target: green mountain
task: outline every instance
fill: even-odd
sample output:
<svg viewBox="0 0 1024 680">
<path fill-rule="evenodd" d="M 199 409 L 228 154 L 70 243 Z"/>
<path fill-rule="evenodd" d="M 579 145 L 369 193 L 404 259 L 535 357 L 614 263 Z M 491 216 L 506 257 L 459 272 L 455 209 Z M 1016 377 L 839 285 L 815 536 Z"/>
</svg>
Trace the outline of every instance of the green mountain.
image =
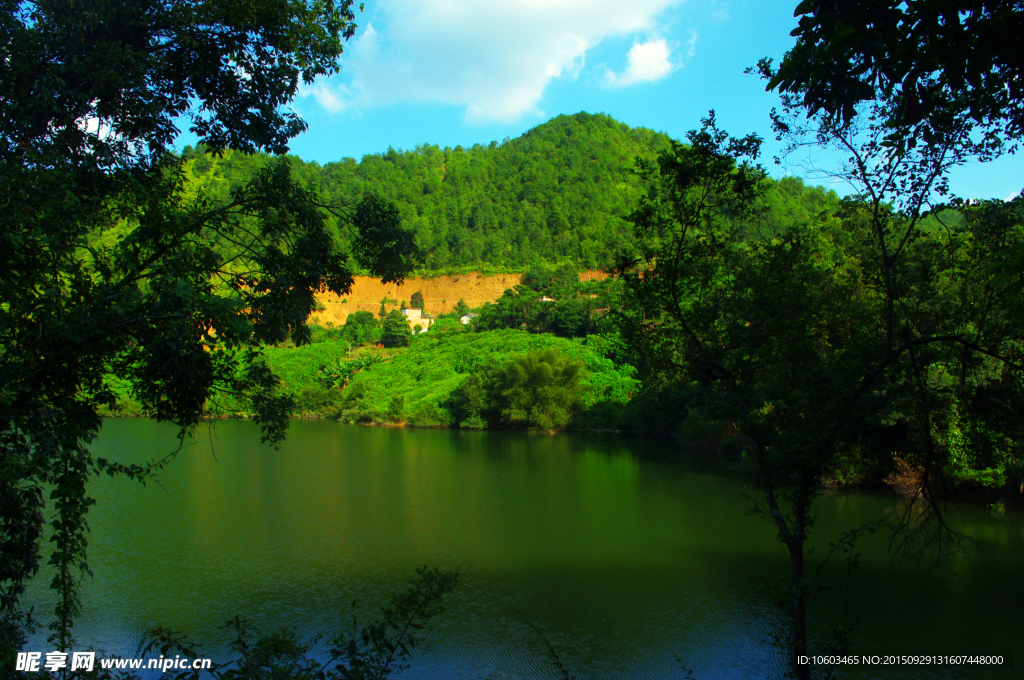
<svg viewBox="0 0 1024 680">
<path fill-rule="evenodd" d="M 652 158 L 670 143 L 666 135 L 643 128 L 632 128 L 605 115 L 578 114 L 556 117 L 515 139 L 483 146 L 444 148 L 424 144 L 409 152 L 390 149 L 385 153 L 368 155 L 358 162 L 350 158 L 321 166 L 293 157 L 295 173 L 320 191 L 326 202 L 352 203 L 368 192 L 394 201 L 427 253 L 427 270 L 484 266 L 522 270 L 536 262 L 572 261 L 579 269 L 596 269 L 608 264 L 632 239 L 632 226 L 626 220 L 641 194 L 640 179 L 633 173 L 637 157 Z M 218 159 L 188 147 L 183 154 L 193 161 L 191 170 L 200 185 L 216 196 L 248 178 L 270 158 L 228 153 Z M 773 188 L 769 203 L 782 222 L 814 213 L 835 196 L 789 178 Z"/>
</svg>

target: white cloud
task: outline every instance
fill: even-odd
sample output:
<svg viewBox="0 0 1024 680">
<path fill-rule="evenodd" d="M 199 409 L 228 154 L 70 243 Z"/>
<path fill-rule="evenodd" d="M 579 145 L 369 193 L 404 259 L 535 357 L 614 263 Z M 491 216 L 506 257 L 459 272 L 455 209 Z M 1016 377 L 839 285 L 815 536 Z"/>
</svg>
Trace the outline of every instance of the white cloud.
<svg viewBox="0 0 1024 680">
<path fill-rule="evenodd" d="M 323 82 L 318 82 L 310 86 L 303 89 L 300 96 L 312 96 L 323 108 L 332 113 L 337 113 L 347 108 L 344 96 L 348 88 L 343 85 L 338 85 L 332 88 Z"/>
<path fill-rule="evenodd" d="M 671 61 L 672 49 L 664 37 L 634 44 L 629 51 L 627 57 L 627 66 L 624 72 L 620 75 L 609 70 L 606 74 L 606 82 L 615 87 L 621 87 L 643 82 L 652 82 L 663 78 L 678 67 Z M 693 47 L 691 43 L 691 51 L 689 56 L 692 56 Z"/>
<path fill-rule="evenodd" d="M 584 66 L 586 52 L 608 36 L 625 36 L 654 30 L 658 14 L 683 0 L 634 0 L 626 4 L 616 0 L 383 0 L 376 5 L 381 15 L 349 44 L 342 74 L 319 82 L 303 91 L 331 111 L 401 102 L 434 102 L 464 106 L 469 121 L 512 121 L 526 114 L 541 115 L 537 105 L 552 78 L 576 77 Z"/>
</svg>

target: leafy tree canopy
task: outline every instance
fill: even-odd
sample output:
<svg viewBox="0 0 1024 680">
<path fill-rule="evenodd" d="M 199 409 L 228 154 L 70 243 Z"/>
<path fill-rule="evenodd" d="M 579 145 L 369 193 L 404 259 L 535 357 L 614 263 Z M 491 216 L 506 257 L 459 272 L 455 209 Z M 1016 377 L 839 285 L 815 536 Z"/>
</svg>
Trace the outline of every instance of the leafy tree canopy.
<svg viewBox="0 0 1024 680">
<path fill-rule="evenodd" d="M 381 338 L 381 325 L 373 313 L 366 311 L 357 311 L 348 315 L 342 328 L 342 336 L 354 345 L 362 345 L 379 342 Z"/>
<path fill-rule="evenodd" d="M 1024 130 L 1024 91 L 1021 87 L 1023 58 L 1020 37 L 1024 32 L 1024 4 L 1018 0 L 975 2 L 964 0 L 917 0 L 900 4 L 878 0 L 806 0 L 798 5 L 799 25 L 792 33 L 798 40 L 769 82 L 769 88 L 802 96 L 805 108 L 811 115 L 822 110 L 850 122 L 861 102 L 893 97 L 896 101 L 887 118 L 895 139 L 915 139 L 918 135 L 931 144 L 937 134 L 946 134 L 968 121 L 1016 139 Z"/>
<path fill-rule="evenodd" d="M 585 376 L 583 364 L 548 347 L 513 357 L 504 363 L 486 368 L 466 378 L 453 396 L 459 420 L 469 424 L 486 422 L 492 426 L 549 430 L 566 427 L 581 405 L 585 387 L 582 380 Z"/>
<path fill-rule="evenodd" d="M 381 326 L 382 330 L 381 339 L 382 344 L 386 347 L 404 347 L 409 346 L 411 338 L 411 329 L 407 318 L 399 310 L 392 310 L 383 318 Z"/>
<path fill-rule="evenodd" d="M 320 165 L 291 158 L 293 177 L 301 184 L 317 189 L 327 202 L 350 202 L 360 195 L 375 195 L 392 201 L 426 253 L 425 265 L 429 272 L 476 266 L 531 270 L 549 278 L 555 265 L 588 271 L 613 264 L 616 253 L 633 246 L 634 238 L 628 217 L 641 195 L 641 183 L 636 171 L 636 157 L 649 160 L 671 145 L 667 136 L 641 128 L 631 128 L 606 116 L 581 113 L 552 119 L 516 139 L 497 144 L 452 149 L 424 145 L 410 151 L 395 151 Z M 270 157 L 226 153 L 218 159 L 189 148 L 183 153 L 192 181 L 213 195 L 227 195 L 270 162 Z M 805 185 L 795 177 L 768 183 L 764 199 L 781 225 L 795 222 L 839 201 L 833 193 Z M 349 240 L 343 230 L 337 234 L 343 244 Z"/>
<path fill-rule="evenodd" d="M 899 459 L 915 472 L 900 542 L 927 535 L 939 513 L 940 477 L 1017 486 L 1024 480 L 1024 457 L 1018 413 L 1022 399 L 1022 299 L 1010 286 L 993 286 L 987 270 L 1024 239 L 1019 204 L 998 202 L 965 206 L 956 220 L 943 221 L 944 213 L 922 216 L 928 181 L 898 186 L 907 211 L 881 201 L 879 192 L 845 199 L 841 206 L 792 225 L 778 224 L 757 197 L 765 190 L 764 172 L 752 162 L 759 149 L 758 138 L 733 139 L 718 129 L 712 115 L 704 126 L 642 169 L 649 187 L 634 216 L 639 254 L 619 266 L 625 290 L 619 317 L 624 335 L 641 358 L 647 384 L 690 387 L 688 407 L 716 414 L 731 425 L 758 468 L 762 497 L 759 507 L 790 552 L 792 625 L 788 633 L 793 660 L 814 647 L 805 624 L 810 591 L 805 576 L 806 543 L 814 524 L 811 507 L 823 481 L 842 456 L 887 455 L 889 468 Z M 909 178 L 920 172 L 933 180 L 944 170 L 943 160 L 922 149 L 923 160 L 910 170 L 895 166 Z M 808 667 L 794 664 L 794 676 L 808 678 Z"/>
<path fill-rule="evenodd" d="M 305 323 L 319 291 L 346 292 L 352 281 L 345 244 L 363 267 L 390 281 L 401 281 L 419 252 L 393 204 L 367 195 L 362 201 L 330 204 L 296 179 L 287 159 L 267 159 L 244 180 L 215 193 L 195 184 L 183 159 L 167 152 L 182 119 L 209 150 L 282 153 L 305 124 L 285 107 L 300 84 L 336 70 L 343 43 L 356 29 L 350 0 L 308 3 L 261 0 L 246 3 L 88 0 L 41 2 L 0 1 L 0 199 L 0 537 L 0 674 L 20 636 L 18 604 L 26 580 L 40 569 L 40 540 L 49 521 L 57 603 L 52 636 L 59 649 L 69 649 L 80 575 L 86 571 L 86 479 L 102 472 L 142 478 L 158 465 L 128 467 L 93 458 L 87 447 L 100 427 L 99 409 L 116 406 L 111 379 L 127 384 L 146 413 L 180 425 L 183 436 L 221 395 L 243 398 L 271 441 L 282 438 L 292 401 L 261 357 L 261 346 L 289 335 L 300 345 L 310 339 Z M 338 241 L 338 227 L 348 232 L 345 243 Z"/>
</svg>

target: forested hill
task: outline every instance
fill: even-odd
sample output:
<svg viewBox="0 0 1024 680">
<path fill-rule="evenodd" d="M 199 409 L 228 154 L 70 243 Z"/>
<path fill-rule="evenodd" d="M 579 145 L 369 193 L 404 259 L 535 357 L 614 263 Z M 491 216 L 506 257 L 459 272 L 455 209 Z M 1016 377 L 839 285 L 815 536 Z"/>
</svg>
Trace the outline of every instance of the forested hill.
<svg viewBox="0 0 1024 680">
<path fill-rule="evenodd" d="M 483 146 L 444 148 L 424 144 L 411 151 L 394 150 L 366 156 L 359 162 L 349 157 L 324 166 L 295 159 L 296 173 L 321 191 L 326 200 L 350 203 L 369 192 L 396 202 L 427 254 L 426 268 L 436 271 L 454 267 L 488 266 L 521 269 L 536 261 L 573 261 L 581 270 L 604 267 L 632 238 L 631 225 L 625 220 L 641 195 L 640 180 L 633 172 L 637 156 L 651 158 L 668 145 L 668 136 L 643 128 L 632 128 L 605 115 L 578 114 L 556 117 L 515 139 Z M 218 159 L 187 147 L 183 154 L 193 160 L 192 170 L 199 182 L 216 193 L 245 180 L 270 158 L 264 156 L 250 157 L 229 153 Z M 777 197 L 792 207 L 785 211 L 787 221 L 799 213 L 814 212 L 830 197 L 795 180 L 784 182 L 786 198 Z"/>
</svg>

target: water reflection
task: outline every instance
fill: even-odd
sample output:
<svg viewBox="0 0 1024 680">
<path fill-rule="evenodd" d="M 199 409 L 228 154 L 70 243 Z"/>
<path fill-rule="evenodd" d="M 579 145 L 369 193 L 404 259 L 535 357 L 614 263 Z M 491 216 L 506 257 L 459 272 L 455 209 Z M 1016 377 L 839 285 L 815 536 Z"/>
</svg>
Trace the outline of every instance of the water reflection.
<svg viewBox="0 0 1024 680">
<path fill-rule="evenodd" d="M 226 422 L 182 451 L 155 486 L 142 487 L 118 480 L 96 480 L 90 563 L 97 577 L 86 584 L 80 638 L 113 652 L 132 653 L 144 628 L 156 624 L 179 628 L 218 650 L 219 624 L 240 612 L 261 627 L 288 625 L 311 635 L 343 625 L 354 597 L 365 608 L 376 608 L 424 562 L 463 572 L 463 579 L 427 648 L 405 678 L 554 677 L 544 644 L 521 616 L 536 624 L 579 676 L 599 678 L 682 678 L 678 657 L 702 677 L 754 678 L 778 676 L 782 657 L 771 641 L 781 622 L 758 581 L 786 575 L 787 558 L 769 525 L 751 513 L 744 482 L 688 465 L 666 443 L 611 436 L 567 436 L 347 427 L 328 422 L 296 422 L 280 452 L 260 445 L 258 429 L 248 423 Z M 956 521 L 983 544 L 985 555 L 956 561 L 944 570 L 893 569 L 885 535 L 874 535 L 860 544 L 861 566 L 848 582 L 839 562 L 822 572 L 824 581 L 835 584 L 812 608 L 817 631 L 838 624 L 848 603 L 858 645 L 869 650 L 1018 650 L 1024 633 L 1017 607 L 1023 593 L 1024 521 L 1013 513 L 999 520 L 974 507 L 960 509 Z M 173 430 L 143 420 L 108 421 L 98 447 L 106 457 L 134 463 L 174 448 Z M 885 495 L 830 494 L 818 501 L 818 555 L 842 531 L 882 516 L 894 501 Z M 32 596 L 41 611 L 48 609 L 44 575 L 33 584 Z"/>
</svg>

